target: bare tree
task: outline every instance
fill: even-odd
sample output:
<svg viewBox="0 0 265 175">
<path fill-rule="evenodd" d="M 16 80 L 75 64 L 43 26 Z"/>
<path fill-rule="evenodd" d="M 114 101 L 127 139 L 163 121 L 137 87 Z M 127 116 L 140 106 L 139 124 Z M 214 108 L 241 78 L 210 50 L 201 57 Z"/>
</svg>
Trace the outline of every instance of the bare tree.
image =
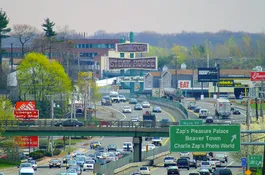
<svg viewBox="0 0 265 175">
<path fill-rule="evenodd" d="M 21 44 L 22 56 L 23 57 L 24 57 L 25 51 L 25 44 L 36 36 L 39 32 L 37 28 L 29 25 L 23 24 L 17 24 L 13 26 L 13 30 L 12 35 L 13 37 L 18 39 Z"/>
<path fill-rule="evenodd" d="M 63 40 L 63 41 L 75 38 L 76 35 L 78 35 L 76 31 L 73 29 L 69 29 L 71 28 L 67 25 L 63 25 L 65 26 L 59 27 L 61 26 L 57 27 L 57 32 L 58 30 L 57 35 L 57 39 L 59 40 Z"/>
</svg>

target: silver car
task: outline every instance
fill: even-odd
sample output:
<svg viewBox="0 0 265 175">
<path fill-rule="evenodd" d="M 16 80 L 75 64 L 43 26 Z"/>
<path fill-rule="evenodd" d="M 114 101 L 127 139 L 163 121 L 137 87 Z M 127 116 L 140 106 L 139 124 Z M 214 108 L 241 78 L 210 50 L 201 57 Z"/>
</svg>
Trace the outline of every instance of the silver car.
<svg viewBox="0 0 265 175">
<path fill-rule="evenodd" d="M 142 107 L 145 108 L 150 108 L 151 105 L 150 104 L 148 101 L 144 101 L 143 103 L 142 101 Z"/>
</svg>

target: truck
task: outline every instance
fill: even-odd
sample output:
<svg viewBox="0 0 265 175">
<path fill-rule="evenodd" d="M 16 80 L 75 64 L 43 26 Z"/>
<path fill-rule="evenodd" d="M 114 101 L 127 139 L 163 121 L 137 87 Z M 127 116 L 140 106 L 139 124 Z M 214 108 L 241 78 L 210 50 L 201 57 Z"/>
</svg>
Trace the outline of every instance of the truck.
<svg viewBox="0 0 265 175">
<path fill-rule="evenodd" d="M 110 91 L 109 95 L 112 103 L 119 103 L 120 101 L 119 97 L 119 93 L 115 91 Z"/>
<path fill-rule="evenodd" d="M 150 111 L 146 111 L 143 115 L 143 126 L 146 127 L 155 127 L 156 121 L 156 115 L 151 113 Z"/>
<path fill-rule="evenodd" d="M 192 152 L 193 158 L 195 160 L 198 162 L 199 161 L 207 161 L 208 159 L 208 153 L 206 152 Z"/>
<path fill-rule="evenodd" d="M 166 88 L 162 89 L 164 90 L 164 98 L 169 98 L 171 100 L 179 101 L 181 100 L 183 95 L 182 96 L 182 92 L 181 89 L 177 88 L 179 89 L 173 88 Z"/>
<path fill-rule="evenodd" d="M 215 107 L 215 114 L 218 118 L 221 117 L 224 119 L 225 118 L 229 118 L 231 113 L 231 104 L 229 100 L 224 98 L 219 98 L 216 100 Z"/>
</svg>

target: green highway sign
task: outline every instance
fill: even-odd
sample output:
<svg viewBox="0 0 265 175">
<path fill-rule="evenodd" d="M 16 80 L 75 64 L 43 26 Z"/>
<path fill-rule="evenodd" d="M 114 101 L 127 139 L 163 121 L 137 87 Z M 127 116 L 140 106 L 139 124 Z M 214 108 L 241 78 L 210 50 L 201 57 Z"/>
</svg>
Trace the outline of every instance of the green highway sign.
<svg viewBox="0 0 265 175">
<path fill-rule="evenodd" d="M 180 120 L 180 125 L 202 125 L 203 121 L 202 123 L 202 120 Z"/>
<path fill-rule="evenodd" d="M 190 126 L 180 126 L 170 126 L 170 148 L 171 152 L 240 152 L 240 125 L 222 125 L 224 126 L 217 125 L 213 125 L 209 126 L 205 125 L 201 126 L 196 125 Z"/>
<path fill-rule="evenodd" d="M 254 168 L 258 167 L 262 167 L 263 163 L 263 156 L 261 155 L 248 155 L 248 167 L 253 167 Z"/>
</svg>

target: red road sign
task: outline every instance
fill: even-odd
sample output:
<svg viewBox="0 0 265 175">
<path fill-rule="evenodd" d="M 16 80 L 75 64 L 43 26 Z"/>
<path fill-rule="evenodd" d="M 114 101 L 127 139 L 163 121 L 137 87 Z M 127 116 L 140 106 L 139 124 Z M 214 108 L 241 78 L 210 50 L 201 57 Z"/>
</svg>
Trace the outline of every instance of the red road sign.
<svg viewBox="0 0 265 175">
<path fill-rule="evenodd" d="M 251 76 L 251 81 L 262 81 L 262 79 L 265 80 L 265 71 L 261 71 L 263 72 L 251 72 L 250 78 Z"/>
<path fill-rule="evenodd" d="M 21 119 L 38 119 L 39 115 L 39 110 L 14 110 L 14 114 L 16 118 Z"/>
<path fill-rule="evenodd" d="M 15 137 L 15 143 L 19 145 L 19 147 L 23 147 L 24 149 L 24 147 L 28 148 L 29 147 L 34 148 L 32 147 L 36 148 L 39 147 L 39 137 L 37 136 L 18 136 L 20 137 Z"/>
</svg>

